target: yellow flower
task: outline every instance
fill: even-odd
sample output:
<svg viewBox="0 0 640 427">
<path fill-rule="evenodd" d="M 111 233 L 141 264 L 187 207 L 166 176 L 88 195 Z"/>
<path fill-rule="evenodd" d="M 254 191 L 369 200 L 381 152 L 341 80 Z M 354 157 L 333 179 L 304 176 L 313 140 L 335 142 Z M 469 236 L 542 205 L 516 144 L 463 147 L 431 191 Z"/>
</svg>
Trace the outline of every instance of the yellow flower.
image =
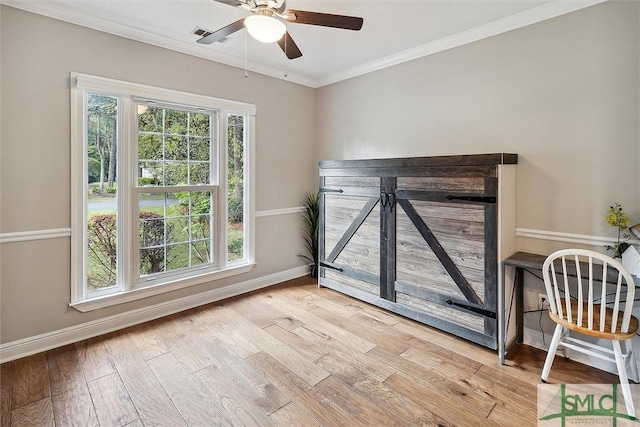
<svg viewBox="0 0 640 427">
<path fill-rule="evenodd" d="M 609 213 L 606 217 L 606 222 L 610 225 L 616 227 L 621 230 L 626 229 L 628 226 L 629 219 L 626 213 L 622 210 L 622 206 L 617 203 L 613 203 L 615 204 L 609 208 Z"/>
<path fill-rule="evenodd" d="M 608 224 L 617 228 L 618 231 L 616 244 L 610 245 L 605 245 L 605 248 L 614 252 L 614 257 L 620 258 L 629 245 L 627 242 L 621 242 L 621 230 L 627 230 L 629 219 L 627 215 L 623 210 L 622 206 L 615 202 L 614 205 L 609 207 L 609 212 L 605 219 Z M 622 235 L 623 239 L 628 240 L 629 236 L 626 232 Z"/>
</svg>

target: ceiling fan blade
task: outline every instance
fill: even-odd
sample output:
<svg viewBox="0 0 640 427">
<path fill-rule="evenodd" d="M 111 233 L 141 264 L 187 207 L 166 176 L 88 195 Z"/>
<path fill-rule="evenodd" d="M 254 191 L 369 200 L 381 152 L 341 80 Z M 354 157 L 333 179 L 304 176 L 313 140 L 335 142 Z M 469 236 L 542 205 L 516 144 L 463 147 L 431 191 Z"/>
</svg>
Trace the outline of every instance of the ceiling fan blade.
<svg viewBox="0 0 640 427">
<path fill-rule="evenodd" d="M 217 2 L 218 2 L 232 6 L 236 7 L 240 5 L 241 3 L 245 3 L 244 2 L 237 0 L 213 0 Z"/>
<path fill-rule="evenodd" d="M 286 10 L 283 14 L 284 16 L 289 22 L 322 26 L 344 29 L 354 30 L 357 31 L 361 29 L 363 24 L 363 18 L 357 17 L 330 14 L 297 10 Z"/>
<path fill-rule="evenodd" d="M 283 0 L 279 7 L 276 7 L 278 2 L 274 1 L 275 4 L 276 2 L 276 6 L 273 6 L 271 7 L 279 13 L 283 13 L 286 9 L 286 0 Z M 269 5 L 269 2 L 268 3 Z"/>
<path fill-rule="evenodd" d="M 277 42 L 278 44 L 289 59 L 295 59 L 302 56 L 302 54 L 300 50 L 287 31 L 284 36 Z"/>
<path fill-rule="evenodd" d="M 221 40 L 235 32 L 240 30 L 244 28 L 244 18 L 243 18 L 228 25 L 208 35 L 197 40 L 197 43 L 208 45 Z"/>
</svg>

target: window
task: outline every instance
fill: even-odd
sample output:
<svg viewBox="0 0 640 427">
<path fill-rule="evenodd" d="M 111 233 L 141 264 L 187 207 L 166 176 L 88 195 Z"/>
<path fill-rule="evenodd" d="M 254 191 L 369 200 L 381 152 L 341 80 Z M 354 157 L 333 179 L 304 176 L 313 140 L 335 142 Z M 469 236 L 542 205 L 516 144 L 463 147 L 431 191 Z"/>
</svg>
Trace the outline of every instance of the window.
<svg viewBox="0 0 640 427">
<path fill-rule="evenodd" d="M 254 265 L 251 153 L 255 107 L 248 104 L 72 73 L 72 306 L 84 311 L 128 301 L 248 271 Z"/>
</svg>

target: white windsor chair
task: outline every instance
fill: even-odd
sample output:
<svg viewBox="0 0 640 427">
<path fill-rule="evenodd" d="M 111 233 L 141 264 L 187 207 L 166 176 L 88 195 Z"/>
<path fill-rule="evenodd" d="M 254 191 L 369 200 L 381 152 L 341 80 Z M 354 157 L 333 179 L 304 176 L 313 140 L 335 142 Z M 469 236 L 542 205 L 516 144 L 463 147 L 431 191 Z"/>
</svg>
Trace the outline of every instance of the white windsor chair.
<svg viewBox="0 0 640 427">
<path fill-rule="evenodd" d="M 638 328 L 638 319 L 631 314 L 634 301 L 635 288 L 633 278 L 620 262 L 608 256 L 594 251 L 578 249 L 567 249 L 554 252 L 548 256 L 543 265 L 543 276 L 549 304 L 549 316 L 557 324 L 549 348 L 541 376 L 542 381 L 546 382 L 559 344 L 566 348 L 615 363 L 618 373 L 628 415 L 636 417 L 627 374 L 627 366 L 630 365 L 632 378 L 635 382 L 639 382 L 638 371 L 631 340 L 636 335 Z M 611 340 L 612 348 L 569 336 L 569 330 L 603 340 Z M 607 290 L 614 287 L 616 291 L 609 294 Z"/>
</svg>

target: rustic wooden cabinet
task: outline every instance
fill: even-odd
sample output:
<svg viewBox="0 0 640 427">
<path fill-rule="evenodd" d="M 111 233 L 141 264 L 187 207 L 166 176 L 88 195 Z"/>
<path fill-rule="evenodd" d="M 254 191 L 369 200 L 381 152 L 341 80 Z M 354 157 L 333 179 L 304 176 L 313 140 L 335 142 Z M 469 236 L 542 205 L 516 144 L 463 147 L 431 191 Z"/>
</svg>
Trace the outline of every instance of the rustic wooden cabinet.
<svg viewBox="0 0 640 427">
<path fill-rule="evenodd" d="M 491 154 L 366 160 L 320 161 L 320 177 L 319 284 L 494 349 L 498 346 L 498 321 L 501 315 L 497 306 L 501 279 L 499 262 L 515 251 L 515 170 L 517 154 Z"/>
</svg>

